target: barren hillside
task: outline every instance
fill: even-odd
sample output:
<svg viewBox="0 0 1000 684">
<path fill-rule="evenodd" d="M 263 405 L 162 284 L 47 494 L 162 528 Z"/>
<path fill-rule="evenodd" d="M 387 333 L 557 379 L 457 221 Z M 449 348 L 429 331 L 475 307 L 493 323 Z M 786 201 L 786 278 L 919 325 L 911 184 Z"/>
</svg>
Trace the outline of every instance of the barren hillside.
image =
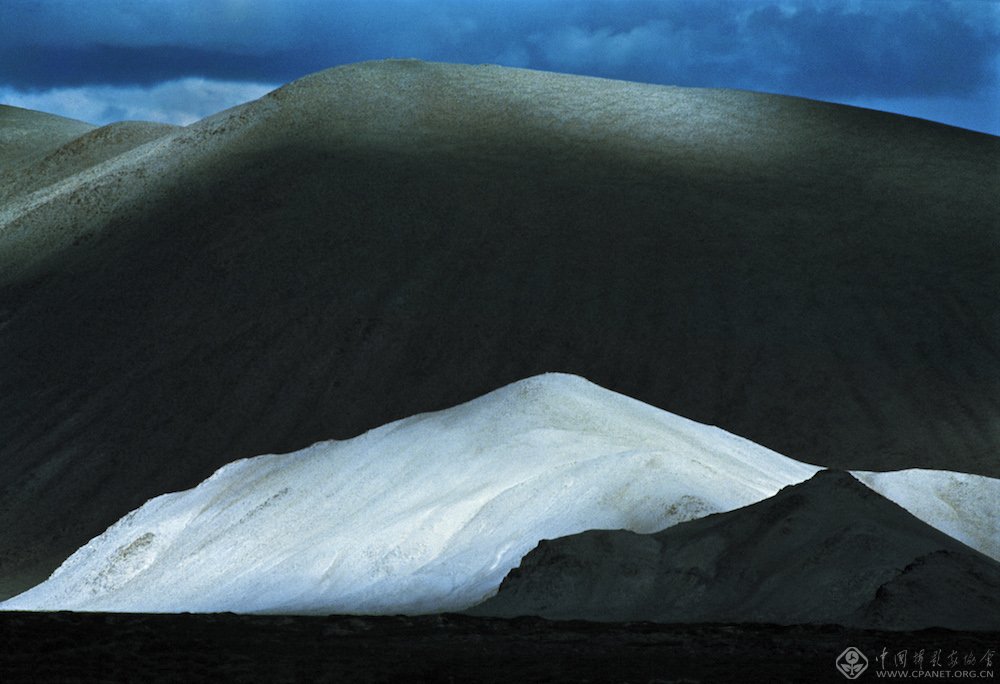
<svg viewBox="0 0 1000 684">
<path fill-rule="evenodd" d="M 918 120 L 790 98 L 741 92 L 670 88 L 521 70 L 402 61 L 359 64 L 325 71 L 183 129 L 160 131 L 111 155 L 92 150 L 94 165 L 44 171 L 52 183 L 19 191 L 0 206 L 0 597 L 29 587 L 118 517 L 162 492 L 190 487 L 233 458 L 298 449 L 321 439 L 349 437 L 397 418 L 452 405 L 538 372 L 567 371 L 675 413 L 724 428 L 798 460 L 842 468 L 873 470 L 922 466 L 1000 476 L 1000 309 L 995 302 L 1000 280 L 998 139 Z M 80 159 L 59 149 L 90 128 L 55 141 L 40 132 L 34 161 Z"/>
</svg>

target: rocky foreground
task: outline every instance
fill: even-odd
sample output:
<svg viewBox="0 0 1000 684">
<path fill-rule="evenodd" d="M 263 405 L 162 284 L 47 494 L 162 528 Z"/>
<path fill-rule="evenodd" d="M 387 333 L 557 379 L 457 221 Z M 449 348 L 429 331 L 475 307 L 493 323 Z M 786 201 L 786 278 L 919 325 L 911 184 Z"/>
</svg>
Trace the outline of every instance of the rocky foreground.
<svg viewBox="0 0 1000 684">
<path fill-rule="evenodd" d="M 472 610 L 475 614 L 505 617 L 533 615 L 559 619 L 678 622 L 830 623 L 897 630 L 943 627 L 978 630 L 1000 630 L 1000 563 L 936 530 L 867 487 L 847 472 L 824 470 L 802 483 L 786 487 L 772 497 L 744 508 L 708 516 L 645 535 L 622 530 L 594 530 L 541 543 L 505 579 L 497 595 Z"/>
</svg>

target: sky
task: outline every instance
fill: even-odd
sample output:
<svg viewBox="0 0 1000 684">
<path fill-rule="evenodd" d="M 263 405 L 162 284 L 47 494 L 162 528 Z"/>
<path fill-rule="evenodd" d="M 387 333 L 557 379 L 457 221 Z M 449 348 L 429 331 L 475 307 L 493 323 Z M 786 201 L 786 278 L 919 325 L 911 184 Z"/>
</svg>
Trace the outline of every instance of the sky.
<svg viewBox="0 0 1000 684">
<path fill-rule="evenodd" d="M 475 64 L 488 63 L 672 85 L 733 88 L 794 95 L 891 111 L 1000 135 L 1000 0 L 0 0 L 0 103 L 42 110 L 99 124 L 130 118 L 184 124 L 259 96 L 287 82 L 325 68 L 363 60 L 404 57 Z"/>
</svg>

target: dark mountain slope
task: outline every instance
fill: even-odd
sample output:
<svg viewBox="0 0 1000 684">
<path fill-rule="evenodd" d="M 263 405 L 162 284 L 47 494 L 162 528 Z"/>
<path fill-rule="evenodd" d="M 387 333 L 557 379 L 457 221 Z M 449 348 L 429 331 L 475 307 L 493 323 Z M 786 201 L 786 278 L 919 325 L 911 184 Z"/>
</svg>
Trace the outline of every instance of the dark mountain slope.
<svg viewBox="0 0 1000 684">
<path fill-rule="evenodd" d="M 242 456 L 299 448 L 322 438 L 345 437 L 409 414 L 451 405 L 539 371 L 566 371 L 696 420 L 716 424 L 801 460 L 858 470 L 924 466 L 1000 475 L 1000 345 L 997 139 L 911 119 L 801 100 L 739 92 L 668 88 L 492 67 L 389 62 L 354 65 L 319 73 L 65 179 L 53 191 L 18 197 L 0 207 L 0 557 L 1 596 L 40 580 L 72 550 L 153 495 L 194 485 L 221 464 Z"/>
<path fill-rule="evenodd" d="M 534 615 L 554 619 L 586 619 L 603 621 L 833 623 L 877 629 L 921 629 L 934 626 L 962 630 L 997 630 L 1000 626 L 1000 564 L 925 524 L 844 472 L 822 471 L 806 482 L 785 488 L 773 497 L 747 507 L 680 524 L 647 536 L 625 531 L 591 531 L 541 543 L 507 577 L 496 596 L 470 611 L 474 614 L 504 617 Z"/>
</svg>

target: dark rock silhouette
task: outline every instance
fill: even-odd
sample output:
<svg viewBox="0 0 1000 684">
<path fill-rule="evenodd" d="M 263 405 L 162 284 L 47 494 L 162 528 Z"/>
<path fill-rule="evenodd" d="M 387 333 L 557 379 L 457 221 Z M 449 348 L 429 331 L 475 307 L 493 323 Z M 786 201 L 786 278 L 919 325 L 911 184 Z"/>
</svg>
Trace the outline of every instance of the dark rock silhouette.
<svg viewBox="0 0 1000 684">
<path fill-rule="evenodd" d="M 647 536 L 623 531 L 591 531 L 541 543 L 505 579 L 497 595 L 471 610 L 471 614 L 504 617 L 534 615 L 552 619 L 583 619 L 607 621 L 810 623 L 832 623 L 876 629 L 908 630 L 939 627 L 962 630 L 1000 630 L 1000 564 L 922 522 L 844 472 L 822 471 L 806 482 L 785 488 L 773 497 L 747 507 L 680 524 Z"/>
</svg>

